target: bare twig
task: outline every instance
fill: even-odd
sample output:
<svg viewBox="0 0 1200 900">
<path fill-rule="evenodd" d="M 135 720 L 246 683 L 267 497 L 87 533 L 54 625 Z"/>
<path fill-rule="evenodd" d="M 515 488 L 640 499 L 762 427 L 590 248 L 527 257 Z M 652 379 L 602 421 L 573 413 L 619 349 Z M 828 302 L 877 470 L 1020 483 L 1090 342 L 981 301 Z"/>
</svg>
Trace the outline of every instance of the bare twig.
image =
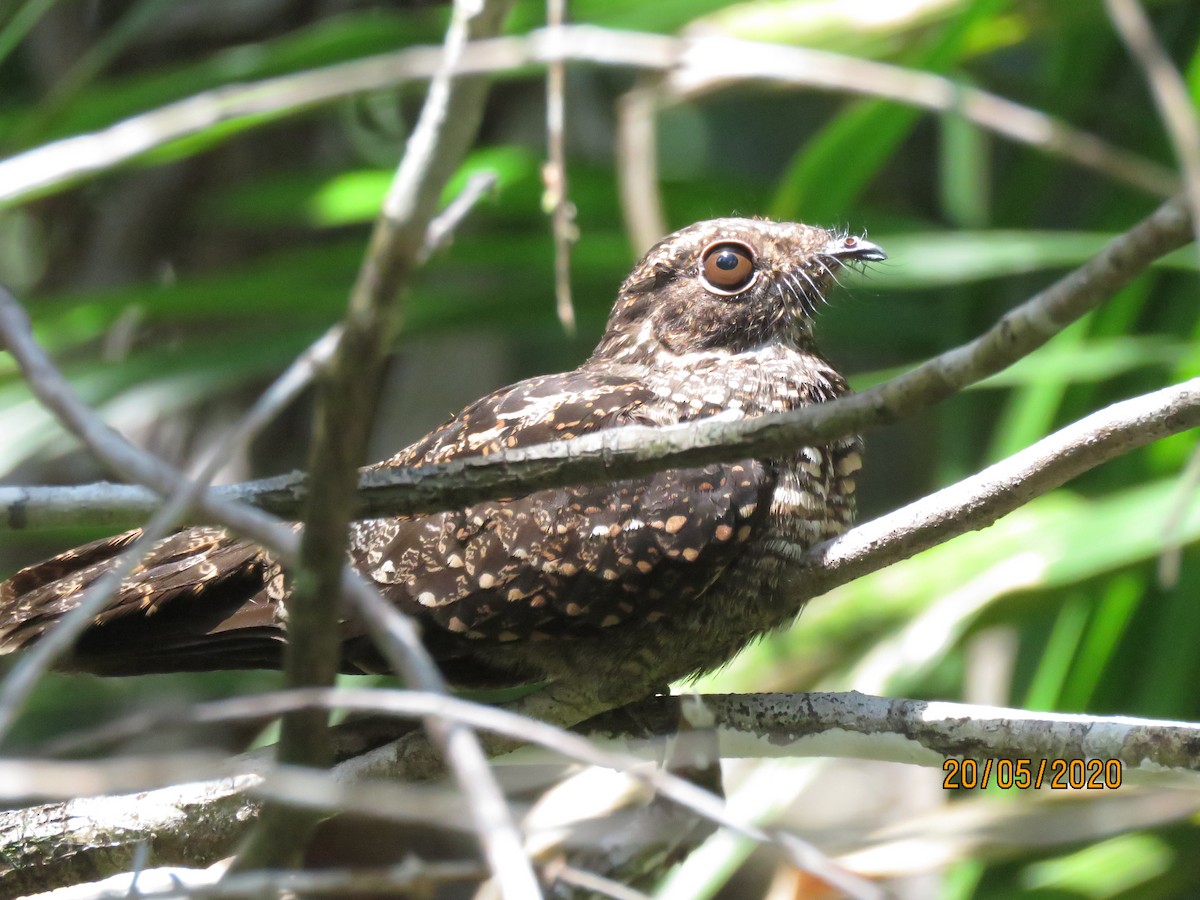
<svg viewBox="0 0 1200 900">
<path fill-rule="evenodd" d="M 616 173 L 623 216 L 635 250 L 639 255 L 648 250 L 667 230 L 657 172 L 657 117 L 659 89 L 657 85 L 641 84 L 621 96 L 617 102 Z"/>
<path fill-rule="evenodd" d="M 23 657 L 0 685 L 0 738 L 7 732 L 41 674 L 72 645 L 128 573 L 134 568 L 157 539 L 168 533 L 190 510 L 225 461 L 249 441 L 311 382 L 317 370 L 328 360 L 341 333 L 341 326 L 335 326 L 297 357 L 284 373 L 263 393 L 241 419 L 196 466 L 190 480 L 176 485 L 163 504 L 159 495 L 139 485 L 112 485 L 113 489 L 135 492 L 150 502 L 145 511 L 151 516 L 138 539 L 122 555 L 114 569 L 89 588 L 79 605 L 67 615 L 54 632 Z M 429 226 L 421 252 L 426 258 L 447 242 L 457 224 L 494 181 L 494 176 L 483 173 L 470 181 L 459 196 Z M 9 324 L 0 326 L 0 332 L 28 331 L 27 318 L 13 299 L 0 294 L 0 317 L 14 316 Z M 24 359 L 35 368 L 27 371 L 27 377 L 47 378 L 49 360 L 37 353 Z M 23 506 L 19 500 L 16 507 L 9 507 L 9 520 Z"/>
<path fill-rule="evenodd" d="M 543 169 L 544 194 L 543 203 L 551 216 L 555 250 L 555 277 L 556 309 L 559 320 L 568 335 L 574 335 L 576 326 L 570 286 L 570 248 L 578 236 L 574 221 L 575 210 L 569 198 L 566 164 L 564 127 L 565 109 L 565 60 L 559 59 L 548 62 L 546 80 L 546 120 L 548 160 Z M 558 29 L 564 24 L 566 0 L 546 0 L 548 28 Z"/>
<path fill-rule="evenodd" d="M 1200 725 L 1133 718 L 1026 712 L 1012 709 L 839 694 L 704 695 L 701 699 L 716 721 L 722 755 L 760 758 L 837 755 L 939 767 L 948 756 L 979 759 L 1116 760 L 1120 768 L 1101 775 L 1127 782 L 1159 783 L 1168 775 L 1186 785 L 1195 784 Z M 593 765 L 627 770 L 635 760 L 627 754 L 602 750 L 589 740 L 491 708 L 428 693 L 348 689 L 293 692 L 199 704 L 186 711 L 188 721 L 207 722 L 277 713 L 293 705 L 310 703 L 420 717 L 437 708 L 478 728 L 502 730 L 517 740 L 530 740 Z M 638 702 L 630 715 L 597 718 L 586 726 L 590 738 L 631 741 L 652 758 L 658 754 L 656 736 L 672 733 L 679 722 L 679 704 L 688 698 L 659 697 Z M 642 767 L 631 773 L 668 797 L 721 823 L 760 840 L 767 836 L 731 820 L 717 799 L 666 772 Z M 111 736 L 164 725 L 172 718 L 142 714 L 104 729 Z M 70 829 L 104 830 L 105 810 L 99 803 L 87 815 L 79 809 Z M 176 820 L 158 823 L 158 839 L 188 832 L 191 822 Z M 0 832 L 17 836 L 23 811 L 0 813 Z M 170 809 L 169 791 L 143 800 L 146 809 Z M 1072 779 L 1070 772 L 1057 772 L 1048 764 L 1042 776 L 1045 786 L 1055 774 Z M 41 810 L 38 818 L 53 819 L 54 813 Z M 331 792 L 325 801 L 340 800 Z"/>
<path fill-rule="evenodd" d="M 854 396 L 786 413 L 737 422 L 706 420 L 666 428 L 633 426 L 491 455 L 412 469 L 374 469 L 361 476 L 358 517 L 424 513 L 544 488 L 601 482 L 686 465 L 697 465 L 744 456 L 767 456 L 896 421 L 1002 369 L 1036 349 L 1066 325 L 1096 307 L 1162 256 L 1190 240 L 1190 224 L 1182 201 L 1171 201 L 1114 241 L 1095 258 L 1013 310 L 980 337 L 932 359 L 905 374 Z M 304 494 L 303 477 L 283 476 L 209 493 L 214 504 L 235 498 L 282 515 L 295 515 Z M 15 498 L 0 521 L 0 529 L 35 519 L 30 492 L 42 489 L 7 489 Z M 114 494 L 136 512 L 144 501 L 139 492 L 114 488 Z M 69 489 L 50 489 L 52 499 Z M 86 496 L 98 488 L 83 488 Z"/>
<path fill-rule="evenodd" d="M 1200 255 L 1200 124 L 1186 84 L 1155 35 L 1152 24 L 1138 0 L 1105 0 L 1105 5 L 1116 30 L 1145 74 L 1155 103 L 1171 140 L 1183 174 L 1184 192 L 1191 209 L 1196 250 Z"/>
<path fill-rule="evenodd" d="M 882 517 L 856 527 L 844 535 L 813 548 L 807 555 L 808 566 L 792 587 L 807 596 L 817 596 L 836 586 L 911 556 L 955 536 L 987 526 L 1041 494 L 1059 486 L 1101 462 L 1165 437 L 1200 425 L 1200 378 L 1115 404 L 1082 419 L 973 476 Z"/>
<path fill-rule="evenodd" d="M 483 196 L 494 190 L 497 180 L 496 172 L 488 171 L 472 173 L 461 191 L 436 218 L 431 221 L 426 232 L 424 242 L 418 257 L 418 262 L 423 263 L 450 243 L 459 224 Z"/>
<path fill-rule="evenodd" d="M 338 625 L 357 468 L 363 464 L 385 361 L 402 316 L 401 295 L 421 256 L 428 226 L 435 216 L 439 195 L 474 139 L 487 97 L 488 81 L 483 76 L 454 77 L 467 42 L 497 35 L 511 0 L 456 0 L 446 36 L 444 57 L 430 86 L 424 107 L 384 201 L 350 299 L 341 340 L 318 390 L 314 440 L 310 453 L 310 493 L 306 505 L 300 549 L 301 568 L 288 601 L 288 638 L 284 660 L 286 682 L 295 687 L 332 685 L 341 656 Z M 444 753 L 470 805 L 480 843 L 503 896 L 511 900 L 541 896 L 538 882 L 481 747 L 469 731 L 434 715 L 425 726 Z M 234 867 L 237 871 L 285 862 L 290 842 L 308 833 L 315 820 L 294 814 L 286 807 L 269 806 Z M 331 761 L 326 713 L 309 710 L 288 714 L 283 719 L 279 747 L 281 762 L 321 766 Z M 388 648 L 396 669 L 403 669 L 404 655 L 425 656 L 413 625 L 396 612 Z M 445 684 L 435 666 L 419 671 L 414 687 L 445 691 Z M 371 592 L 364 592 L 367 612 L 384 604 Z"/>
<path fill-rule="evenodd" d="M 1178 191 L 1178 179 L 1161 167 L 1130 152 L 1112 146 L 1092 134 L 1072 127 L 1045 113 L 939 75 L 823 51 L 714 37 L 698 38 L 684 50 L 679 65 L 669 73 L 667 84 L 680 99 L 690 99 L 735 83 L 751 80 L 815 89 L 844 91 L 958 116 L 996 133 L 1156 194 L 1169 195 Z"/>
<path fill-rule="evenodd" d="M 1186 84 L 1155 35 L 1150 20 L 1137 0 L 1106 0 L 1106 7 L 1114 26 L 1143 70 L 1159 113 L 1170 137 L 1183 175 L 1185 195 L 1190 206 L 1196 254 L 1200 255 L 1200 123 Z M 1179 499 L 1162 524 L 1168 542 L 1160 558 L 1158 575 L 1160 583 L 1170 586 L 1176 584 L 1182 552 L 1177 534 L 1188 505 L 1193 502 L 1200 475 L 1200 447 L 1197 447 L 1181 481 Z"/>
<path fill-rule="evenodd" d="M 730 816 L 720 798 L 669 771 L 639 766 L 640 758 L 597 746 L 589 740 L 546 723 L 532 720 L 512 712 L 430 692 L 346 688 L 320 689 L 313 688 L 197 704 L 188 711 L 187 720 L 196 724 L 276 715 L 298 708 L 338 708 L 411 718 L 437 715 L 506 737 L 512 748 L 528 742 L 591 765 L 624 771 L 666 797 L 705 818 L 757 842 L 776 843 L 764 830 Z M 81 741 L 112 740 L 181 719 L 178 714 L 165 716 L 145 712 L 81 736 Z M 850 884 L 852 896 L 876 896 L 874 889 L 853 879 L 845 881 L 844 874 L 818 853 L 808 870 L 832 884 Z M 352 761 L 334 769 L 339 778 L 361 778 L 361 767 Z M 335 795 L 330 794 L 319 802 L 333 804 Z M 803 854 L 815 853 L 804 844 Z M 802 842 L 792 845 L 798 855 Z"/>
<path fill-rule="evenodd" d="M 524 35 L 475 42 L 462 56 L 458 74 L 505 72 L 562 60 L 670 73 L 673 86 L 683 93 L 706 91 L 739 80 L 756 80 L 881 97 L 939 112 L 952 112 L 980 126 L 1162 197 L 1177 192 L 1177 179 L 1171 171 L 1036 110 L 937 75 L 806 48 L 713 38 L 686 38 L 602 29 L 592 26 L 565 26 Z M 438 48 L 416 47 L 394 53 L 236 86 L 218 88 L 119 122 L 102 130 L 57 141 L 0 162 L 0 207 L 58 189 L 128 162 L 157 147 L 235 119 L 274 120 L 273 114 L 298 111 L 347 96 L 434 76 L 442 59 Z"/>
</svg>

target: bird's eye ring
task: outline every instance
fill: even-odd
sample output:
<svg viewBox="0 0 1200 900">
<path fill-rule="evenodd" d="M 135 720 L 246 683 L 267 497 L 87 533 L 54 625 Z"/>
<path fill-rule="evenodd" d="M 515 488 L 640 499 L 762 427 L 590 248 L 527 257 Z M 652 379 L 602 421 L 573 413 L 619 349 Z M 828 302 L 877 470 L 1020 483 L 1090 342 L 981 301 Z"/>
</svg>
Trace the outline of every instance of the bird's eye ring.
<svg viewBox="0 0 1200 900">
<path fill-rule="evenodd" d="M 758 273 L 755 263 L 754 253 L 748 245 L 735 241 L 721 241 L 709 245 L 702 253 L 700 259 L 700 277 L 706 288 L 713 293 L 728 296 L 739 294 L 748 288 L 754 281 Z"/>
</svg>

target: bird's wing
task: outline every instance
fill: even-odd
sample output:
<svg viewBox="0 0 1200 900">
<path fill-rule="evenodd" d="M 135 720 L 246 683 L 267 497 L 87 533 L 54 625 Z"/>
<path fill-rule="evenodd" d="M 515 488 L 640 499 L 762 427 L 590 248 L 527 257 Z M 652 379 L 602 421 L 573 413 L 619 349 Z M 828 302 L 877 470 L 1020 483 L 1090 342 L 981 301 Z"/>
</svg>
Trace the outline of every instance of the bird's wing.
<svg viewBox="0 0 1200 900">
<path fill-rule="evenodd" d="M 633 621 L 651 621 L 685 605 L 721 572 L 766 513 L 773 476 L 760 462 L 744 460 L 595 485 L 548 490 L 431 515 L 366 520 L 352 525 L 350 559 L 402 610 L 419 618 L 430 650 L 451 669 L 476 646 L 555 636 L 568 638 Z M 282 601 L 288 590 L 279 567 L 267 551 L 215 527 L 193 527 L 158 543 L 78 643 L 73 666 L 104 674 L 278 666 L 284 631 Z M 623 424 L 654 421 L 655 395 L 635 381 L 585 370 L 531 379 L 487 396 L 382 465 L 422 465 L 565 438 Z M 111 568 L 115 558 L 138 534 L 132 532 L 84 546 L 23 570 L 0 587 L 0 651 L 26 646 L 80 601 L 81 591 Z M 350 649 L 364 644 L 361 625 L 347 621 L 347 671 L 367 668 Z M 695 409 L 695 416 L 712 415 L 717 409 Z"/>
<path fill-rule="evenodd" d="M 282 571 L 268 552 L 217 527 L 199 526 L 185 529 L 157 543 L 122 584 L 77 643 L 71 667 L 102 674 L 137 674 L 145 672 L 274 667 L 280 666 L 282 642 L 280 599 L 285 595 Z M 29 645 L 79 604 L 86 589 L 112 570 L 120 554 L 142 534 L 136 530 L 90 543 L 24 569 L 0 585 L 0 652 L 10 652 Z"/>
<path fill-rule="evenodd" d="M 351 558 L 399 608 L 422 621 L 426 643 L 451 671 L 450 659 L 469 655 L 481 645 L 552 638 L 569 639 L 627 623 L 638 624 L 680 611 L 724 570 L 769 511 L 774 475 L 764 463 L 749 459 L 591 485 L 545 490 L 432 515 L 369 520 L 354 525 Z M 652 421 L 656 397 L 638 384 L 585 372 L 530 380 L 485 399 L 387 464 L 422 464 L 529 445 L 625 424 Z M 720 410 L 701 408 L 694 415 L 712 415 Z"/>
</svg>

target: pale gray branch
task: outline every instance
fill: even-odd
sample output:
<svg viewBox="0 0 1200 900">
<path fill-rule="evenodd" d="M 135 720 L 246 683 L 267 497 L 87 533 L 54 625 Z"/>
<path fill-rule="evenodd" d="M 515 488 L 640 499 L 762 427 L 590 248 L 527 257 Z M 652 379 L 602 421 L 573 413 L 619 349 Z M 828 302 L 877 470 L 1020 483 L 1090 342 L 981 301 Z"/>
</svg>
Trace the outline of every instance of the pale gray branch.
<svg viewBox="0 0 1200 900">
<path fill-rule="evenodd" d="M 1200 724 L 1130 718 L 1041 713 L 993 707 L 873 697 L 852 693 L 705 695 L 698 699 L 714 718 L 723 757 L 836 756 L 873 759 L 937 767 L 947 758 L 1031 760 L 1030 772 L 1038 771 L 1038 760 L 1117 760 L 1123 783 L 1171 781 L 1193 786 L 1199 766 Z M 237 793 L 257 786 L 259 776 L 243 776 L 245 781 L 180 786 L 140 795 L 135 804 L 78 801 L 0 813 L 0 847 L 9 860 L 44 858 L 50 866 L 70 866 L 69 857 L 99 852 L 128 854 L 135 841 L 152 839 L 156 857 L 167 863 L 184 859 L 204 863 L 219 857 L 203 854 L 199 860 L 185 841 L 219 855 L 235 839 L 227 832 L 253 813 L 254 801 Z M 679 704 L 693 698 L 659 697 L 641 701 L 632 708 L 633 716 L 599 717 L 583 726 L 588 738 L 566 734 L 541 723 L 532 723 L 505 712 L 452 699 L 443 712 L 481 729 L 502 729 L 516 740 L 531 740 L 595 765 L 627 770 L 636 759 L 628 754 L 599 749 L 591 740 L 614 740 L 651 759 L 661 753 L 656 737 L 673 732 L 679 720 Z M 423 716 L 447 698 L 409 692 L 341 689 L 219 701 L 192 707 L 189 721 L 216 721 L 239 715 L 255 716 L 301 704 L 317 703 L 410 716 Z M 711 795 L 660 770 L 640 768 L 633 773 L 676 801 L 741 830 Z M 147 716 L 126 722 L 128 728 L 142 727 L 163 719 Z M 344 765 L 337 770 L 341 778 L 358 777 L 357 767 Z M 325 799 L 333 804 L 352 797 L 331 791 Z M 22 883 L 12 872 L 2 882 L 5 888 Z M 1042 775 L 1047 786 L 1055 770 L 1049 764 Z M 133 822 L 124 818 L 128 809 L 140 810 Z"/>
<path fill-rule="evenodd" d="M 807 555 L 808 567 L 794 579 L 794 590 L 813 597 L 962 534 L 987 527 L 1005 515 L 1101 463 L 1175 433 L 1200 426 L 1200 378 L 1114 404 L 1072 424 L 979 473 L 895 511 L 858 526 L 839 537 L 813 548 Z"/>
<path fill-rule="evenodd" d="M 574 222 L 575 210 L 570 201 L 566 165 L 565 141 L 566 77 L 564 60 L 549 61 L 546 76 L 546 112 L 547 160 L 542 170 L 544 186 L 543 206 L 550 213 L 555 252 L 555 280 L 556 310 L 561 324 L 568 335 L 575 335 L 576 321 L 570 286 L 570 250 L 578 235 Z M 566 0 L 547 0 L 547 26 L 558 29 L 564 24 Z"/>
<path fill-rule="evenodd" d="M 455 71 L 468 43 L 499 34 L 512 0 L 455 0 L 440 65 L 430 85 L 424 106 L 384 200 L 351 295 L 338 346 L 319 384 L 309 467 L 311 478 L 300 543 L 300 568 L 306 577 L 295 579 L 287 604 L 288 622 L 284 667 L 287 684 L 296 687 L 332 685 L 341 653 L 338 624 L 343 612 L 343 575 L 357 468 L 363 464 L 384 364 L 403 312 L 403 296 L 411 273 L 419 265 L 441 193 L 474 140 L 487 98 L 488 78 L 478 75 L 459 77 Z M 467 801 L 481 848 L 503 897 L 512 900 L 541 897 L 540 885 L 483 750 L 470 730 L 434 714 L 426 720 L 426 729 L 443 754 Z M 447 684 L 428 657 L 414 624 L 370 590 L 348 596 L 360 605 L 395 670 L 415 669 L 411 686 L 443 692 Z M 235 871 L 276 866 L 287 861 L 317 820 L 295 813 L 292 806 L 270 804 L 234 864 Z M 299 709 L 283 716 L 278 752 L 281 762 L 323 767 L 332 760 L 325 712 Z M 409 659 L 423 660 L 419 668 L 406 664 Z"/>
<path fill-rule="evenodd" d="M 686 38 L 611 30 L 590 26 L 566 26 L 533 31 L 526 35 L 474 42 L 462 56 L 459 74 L 500 73 L 563 61 L 641 69 L 669 74 L 676 89 L 684 93 L 710 90 L 743 79 L 881 97 L 939 112 L 951 112 L 990 130 L 1088 167 L 1157 195 L 1169 195 L 1179 188 L 1172 171 L 1033 109 L 937 75 L 817 50 L 719 38 Z M 59 189 L 131 161 L 155 148 L 232 120 L 260 117 L 269 122 L 279 113 L 298 111 L 348 96 L 433 77 L 441 61 L 440 47 L 416 47 L 393 53 L 206 92 L 122 121 L 96 132 L 66 138 L 0 161 L 0 207 Z"/>
<path fill-rule="evenodd" d="M 764 757 L 830 756 L 871 759 L 938 767 L 948 758 L 1007 759 L 1118 760 L 1130 782 L 1155 782 L 1170 774 L 1187 787 L 1200 786 L 1200 724 L 1127 717 L 1050 713 L 957 703 L 878 697 L 856 693 L 817 693 L 710 695 L 701 697 L 715 718 L 723 757 Z M 613 740 L 650 739 L 670 733 L 678 724 L 679 706 L 687 697 L 653 697 L 587 723 L 583 730 L 592 738 Z M 629 722 L 638 722 L 638 732 L 628 731 Z"/>
<path fill-rule="evenodd" d="M 779 843 L 770 834 L 729 814 L 719 798 L 668 771 L 638 766 L 638 757 L 597 746 L 587 739 L 515 713 L 429 692 L 345 688 L 298 690 L 198 704 L 188 710 L 187 722 L 200 723 L 276 715 L 298 709 L 335 707 L 411 718 L 436 716 L 503 736 L 507 750 L 529 742 L 587 764 L 627 771 L 665 797 L 711 821 L 758 842 Z M 134 819 L 121 818 L 114 829 L 99 804 L 83 813 L 71 806 L 80 800 L 0 814 L 0 855 L 10 853 L 53 869 L 56 865 L 74 871 L 77 857 L 100 853 L 127 858 L 134 844 L 150 839 L 157 859 L 169 863 L 193 860 L 180 845 L 193 830 L 211 829 L 210 812 L 200 800 L 193 816 L 182 815 L 175 800 L 179 796 L 210 799 L 223 823 L 218 842 L 197 844 L 222 854 L 233 838 L 228 831 L 256 815 L 257 803 L 249 797 L 232 797 L 229 780 L 149 792 L 126 800 L 120 807 L 140 810 Z M 380 773 L 357 758 L 335 767 L 334 779 L 317 792 L 310 773 L 276 771 L 255 762 L 255 773 L 238 776 L 237 790 L 288 798 L 288 803 L 315 803 L 323 808 L 366 809 L 376 815 L 387 815 L 389 805 L 402 820 L 412 817 L 411 802 L 387 803 L 371 796 L 371 788 L 351 783 Z M 849 875 L 802 841 L 793 838 L 783 849 L 810 871 L 856 897 L 878 897 L 873 886 Z M 159 726 L 180 717 L 147 714 L 133 717 L 87 736 L 114 737 Z M 25 849 L 22 842 L 33 827 L 48 820 L 47 834 L 56 834 L 57 845 Z M 420 761 L 414 769 L 394 768 L 390 776 L 409 780 L 427 775 Z M 373 789 L 385 794 L 414 789 L 377 785 Z M 23 873 L 13 872 L 3 887 L 18 883 Z M 75 810 L 71 820 L 63 821 L 69 810 Z"/>
<path fill-rule="evenodd" d="M 636 252 L 644 253 L 667 232 L 658 173 L 657 117 L 660 92 L 657 85 L 643 83 L 621 96 L 616 105 L 616 173 L 621 207 L 626 227 Z"/>
<path fill-rule="evenodd" d="M 184 867 L 155 867 L 136 874 L 126 873 L 98 881 L 73 885 L 69 888 L 28 895 L 24 900 L 126 900 L 130 897 L 159 900 L 170 898 L 253 898 L 319 895 L 332 896 L 367 894 L 424 895 L 447 883 L 479 881 L 487 872 L 475 862 L 426 862 L 411 858 L 395 866 L 377 869 L 301 871 L 270 871 L 225 875 L 227 867 L 222 861 L 206 868 Z"/>
<path fill-rule="evenodd" d="M 1041 346 L 1067 325 L 1103 303 L 1163 255 L 1189 242 L 1191 225 L 1183 200 L 1172 200 L 1108 245 L 1100 254 L 1002 317 L 996 325 L 974 340 L 937 356 L 903 375 L 854 396 L 785 413 L 740 421 L 710 419 L 669 427 L 625 427 L 492 455 L 411 469 L 375 469 L 361 475 L 358 517 L 424 513 L 549 487 L 602 482 L 684 465 L 698 465 L 745 456 L 771 456 L 903 419 L 1004 368 Z M 295 475 L 220 490 L 217 496 L 240 499 L 282 516 L 295 516 L 304 499 L 303 476 Z M 0 520 L 0 528 L 42 520 L 32 488 L 0 489 L 0 499 L 12 502 Z M 147 497 L 137 491 L 119 491 L 132 512 Z M 53 504 L 45 514 L 52 517 L 67 489 L 49 489 Z"/>
<path fill-rule="evenodd" d="M 192 478 L 177 477 L 165 503 L 143 485 L 106 487 L 142 493 L 151 503 L 142 536 L 120 556 L 117 567 L 89 588 L 79 606 L 69 613 L 57 629 L 21 660 L 5 679 L 0 692 L 0 736 L 8 730 L 38 678 L 77 638 L 119 583 L 157 539 L 168 533 L 197 501 L 223 462 L 251 439 L 312 380 L 317 370 L 330 358 L 342 329 L 336 325 L 296 358 L 196 468 Z M 92 440 L 105 439 L 112 455 L 107 461 L 116 469 L 131 464 L 119 442 L 107 440 L 110 432 L 91 418 L 83 404 L 70 403 L 71 391 L 52 364 L 32 342 L 27 318 L 18 303 L 0 289 L 0 334 L 4 334 L 29 378 L 36 378 L 47 394 L 41 398 L 49 405 L 56 401 L 62 408 L 60 414 L 81 428 L 86 426 Z M 419 254 L 426 257 L 448 242 L 453 229 L 495 178 L 485 175 L 470 181 L 456 200 L 429 225 Z M 18 498 L 7 509 L 9 520 L 19 519 L 26 504 L 21 489 L 17 487 Z M 91 502 L 91 490 L 85 487 L 85 506 Z"/>
</svg>

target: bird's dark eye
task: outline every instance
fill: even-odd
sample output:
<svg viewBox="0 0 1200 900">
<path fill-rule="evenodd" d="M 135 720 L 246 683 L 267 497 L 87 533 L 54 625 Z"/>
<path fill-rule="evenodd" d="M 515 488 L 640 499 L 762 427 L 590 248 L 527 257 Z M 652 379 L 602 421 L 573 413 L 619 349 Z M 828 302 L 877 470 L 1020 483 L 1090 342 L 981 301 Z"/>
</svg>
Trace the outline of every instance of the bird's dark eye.
<svg viewBox="0 0 1200 900">
<path fill-rule="evenodd" d="M 753 251 L 745 243 L 725 241 L 710 245 L 701 255 L 700 276 L 706 287 L 712 292 L 728 296 L 743 292 L 753 281 L 757 273 Z"/>
</svg>

